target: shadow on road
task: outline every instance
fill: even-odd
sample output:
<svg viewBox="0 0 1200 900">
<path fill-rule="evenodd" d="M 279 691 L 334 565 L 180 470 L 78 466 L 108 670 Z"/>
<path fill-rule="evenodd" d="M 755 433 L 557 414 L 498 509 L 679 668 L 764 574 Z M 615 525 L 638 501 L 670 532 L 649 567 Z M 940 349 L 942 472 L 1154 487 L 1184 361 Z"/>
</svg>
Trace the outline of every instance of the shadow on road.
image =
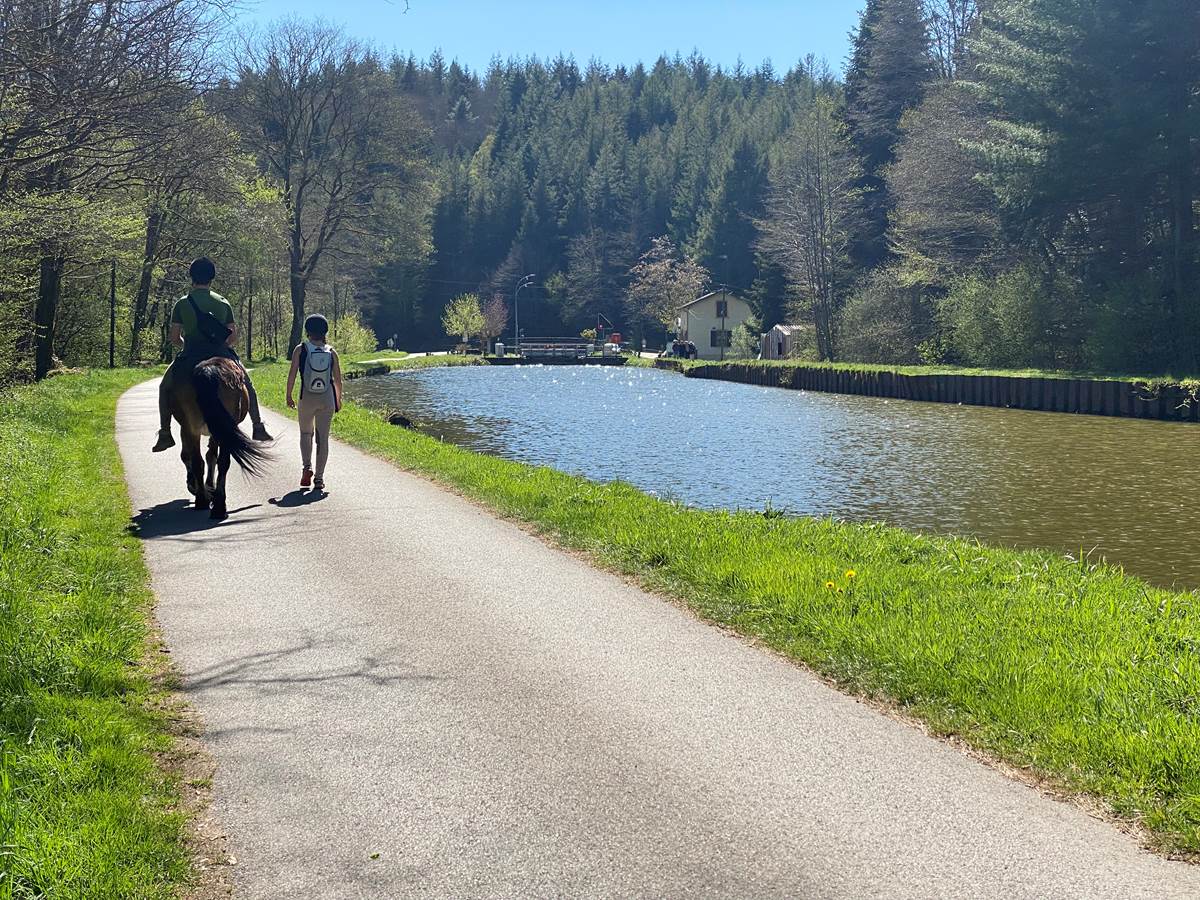
<svg viewBox="0 0 1200 900">
<path fill-rule="evenodd" d="M 219 521 L 210 520 L 208 510 L 194 508 L 190 499 L 181 498 L 142 509 L 131 519 L 127 529 L 130 533 L 145 540 L 189 534 L 237 524 L 237 520 L 232 518 L 235 514 L 256 508 L 262 504 L 252 504 L 229 510 L 230 519 Z"/>
<path fill-rule="evenodd" d="M 324 491 L 316 490 L 297 489 L 277 498 L 271 498 L 268 502 L 273 505 L 284 508 L 291 508 L 303 506 L 318 502 L 328 496 Z"/>
<path fill-rule="evenodd" d="M 186 692 L 232 686 L 260 689 L 269 694 L 277 694 L 281 686 L 289 685 L 300 686 L 362 682 L 378 687 L 386 687 L 408 682 L 424 682 L 441 680 L 440 676 L 414 671 L 404 659 L 397 656 L 372 654 L 346 657 L 347 642 L 353 645 L 353 639 L 335 635 L 309 636 L 289 646 L 258 651 L 221 661 L 199 670 L 186 678 L 182 689 Z"/>
</svg>

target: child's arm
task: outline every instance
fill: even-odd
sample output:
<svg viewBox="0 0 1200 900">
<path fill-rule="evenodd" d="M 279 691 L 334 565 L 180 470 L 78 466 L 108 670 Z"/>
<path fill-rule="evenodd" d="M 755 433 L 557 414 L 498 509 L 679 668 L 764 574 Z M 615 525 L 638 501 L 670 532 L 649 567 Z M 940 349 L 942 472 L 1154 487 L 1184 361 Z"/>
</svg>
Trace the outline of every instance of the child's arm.
<svg viewBox="0 0 1200 900">
<path fill-rule="evenodd" d="M 293 395 L 294 387 L 298 372 L 300 352 L 300 344 L 293 351 L 291 363 L 287 381 L 286 396 L 287 406 L 295 409 L 296 405 Z"/>
<path fill-rule="evenodd" d="M 335 349 L 332 353 L 332 359 L 335 394 L 335 411 L 340 411 L 342 403 L 342 375 L 339 357 Z"/>
</svg>

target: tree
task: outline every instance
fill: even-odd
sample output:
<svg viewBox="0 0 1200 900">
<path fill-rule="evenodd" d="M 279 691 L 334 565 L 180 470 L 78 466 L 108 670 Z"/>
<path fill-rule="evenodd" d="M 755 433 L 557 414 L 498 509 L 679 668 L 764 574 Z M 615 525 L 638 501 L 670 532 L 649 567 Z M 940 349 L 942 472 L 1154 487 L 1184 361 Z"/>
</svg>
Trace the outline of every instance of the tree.
<svg viewBox="0 0 1200 900">
<path fill-rule="evenodd" d="M 757 275 L 753 246 L 757 236 L 754 221 L 762 216 L 763 200 L 767 186 L 767 168 L 765 159 L 748 135 L 744 134 L 736 144 L 710 197 L 709 207 L 701 222 L 696 240 L 697 256 L 720 281 L 732 290 L 742 293 L 748 292 Z"/>
<path fill-rule="evenodd" d="M 899 273 L 911 283 L 944 285 L 949 279 L 970 269 L 990 270 L 1008 259 L 1002 233 L 1000 211 L 994 192 L 979 177 L 980 163 L 971 148 L 979 146 L 990 137 L 987 116 L 975 95 L 958 84 L 946 83 L 933 87 L 920 107 L 906 114 L 902 127 L 903 138 L 896 150 L 896 160 L 887 171 L 889 190 L 895 205 L 889 235 L 900 265 Z"/>
<path fill-rule="evenodd" d="M 629 267 L 635 255 L 630 215 L 631 192 L 628 177 L 627 146 L 605 144 L 585 185 L 584 194 L 586 226 L 582 233 L 571 242 L 568 249 L 567 287 L 570 304 L 568 315 L 576 319 L 585 311 L 604 314 L 611 319 L 617 317 Z"/>
<path fill-rule="evenodd" d="M 1095 294 L 1129 295 L 1132 285 L 1155 284 L 1162 364 L 1193 370 L 1200 361 L 1200 275 L 1198 263 L 1196 146 L 1200 140 L 1200 6 L 1186 0 L 1160 0 L 1139 4 L 1116 0 L 1064 4 L 1050 0 L 995 0 L 972 45 L 971 89 L 981 96 L 991 125 L 987 138 L 974 146 L 982 180 L 995 192 L 1002 213 L 1006 242 L 1041 267 L 1044 280 L 1055 284 L 1064 270 L 1083 280 Z"/>
<path fill-rule="evenodd" d="M 380 64 L 368 51 L 332 26 L 292 19 L 280 23 L 260 39 L 244 47 L 238 72 L 237 101 L 244 133 L 265 171 L 279 182 L 288 217 L 289 282 L 292 304 L 291 347 L 300 342 L 307 288 L 327 253 L 355 256 L 367 254 L 377 239 L 376 202 L 383 193 L 402 191 L 421 176 L 417 158 L 424 130 L 417 127 L 405 103 L 389 84 Z"/>
<path fill-rule="evenodd" d="M 188 116 L 190 126 L 162 145 L 159 154 L 145 165 L 142 187 L 143 219 L 138 277 L 129 322 L 129 361 L 135 363 L 141 359 L 143 338 L 159 303 L 150 304 L 165 267 L 180 272 L 193 257 L 202 253 L 220 261 L 223 286 L 233 283 L 230 277 L 253 276 L 254 270 L 269 271 L 273 254 L 281 250 L 282 209 L 277 192 L 260 181 L 253 160 L 243 153 L 236 133 L 225 119 L 213 114 L 203 103 L 194 103 Z"/>
<path fill-rule="evenodd" d="M 761 234 L 758 248 L 786 271 L 794 297 L 796 313 L 812 320 L 820 358 L 836 359 L 836 329 L 847 276 L 850 234 L 861 191 L 854 186 L 859 173 L 842 129 L 835 118 L 833 103 L 819 97 L 785 140 L 772 173 L 765 218 L 758 223 Z"/>
<path fill-rule="evenodd" d="M 933 75 L 928 36 L 920 0 L 868 0 L 855 35 L 851 61 L 847 72 L 845 116 L 851 138 L 862 165 L 863 213 L 851 247 L 852 259 L 863 268 L 872 268 L 888 256 L 886 233 L 892 206 L 884 176 L 884 168 L 892 162 L 900 134 L 900 124 L 905 112 L 918 106 Z"/>
<path fill-rule="evenodd" d="M 483 339 L 490 345 L 491 341 L 502 335 L 507 327 L 509 318 L 509 310 L 502 294 L 496 292 L 482 309 L 484 323 L 480 333 Z"/>
<path fill-rule="evenodd" d="M 663 327 L 669 331 L 673 329 L 679 307 L 701 296 L 710 280 L 709 273 L 697 263 L 681 255 L 669 237 L 664 235 L 653 240 L 650 249 L 644 253 L 630 272 L 630 286 L 626 300 L 626 309 L 631 318 L 639 322 Z"/>
<path fill-rule="evenodd" d="M 482 334 L 487 325 L 478 295 L 468 293 L 458 296 L 448 305 L 443 314 L 442 326 L 448 336 L 461 336 L 463 343 L 467 343 L 470 338 Z"/>
<path fill-rule="evenodd" d="M 923 0 L 922 5 L 927 25 L 930 52 L 936 76 L 943 80 L 950 80 L 955 78 L 967 53 L 967 41 L 977 24 L 987 0 Z"/>
<path fill-rule="evenodd" d="M 91 236 L 76 229 L 83 206 L 99 207 L 111 200 L 113 191 L 138 184 L 142 164 L 154 158 L 161 145 L 185 126 L 187 108 L 213 76 L 205 51 L 217 4 L 199 0 L 131 0 L 117 4 L 100 0 L 65 0 L 52 4 L 5 1 L 0 4 L 0 107 L 5 125 L 0 130 L 0 194 L 23 212 L 40 237 L 32 254 L 37 273 L 33 344 L 34 377 L 43 377 L 52 366 L 56 323 L 66 269 L 81 252 L 77 237 L 92 244 Z"/>
</svg>

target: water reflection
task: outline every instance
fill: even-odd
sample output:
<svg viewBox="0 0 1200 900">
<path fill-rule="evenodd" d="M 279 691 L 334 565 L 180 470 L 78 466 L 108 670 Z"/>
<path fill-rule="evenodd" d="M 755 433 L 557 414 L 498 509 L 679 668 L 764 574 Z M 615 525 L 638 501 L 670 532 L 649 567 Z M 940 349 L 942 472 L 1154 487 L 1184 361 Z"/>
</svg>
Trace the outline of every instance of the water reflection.
<svg viewBox="0 0 1200 900">
<path fill-rule="evenodd" d="M 478 450 L 604 480 L 623 478 L 650 492 L 707 507 L 763 509 L 766 505 L 795 514 L 884 521 L 912 529 L 974 535 L 991 544 L 1047 547 L 1074 554 L 1093 552 L 1158 583 L 1200 587 L 1200 561 L 1191 544 L 1200 527 L 1200 489 L 1186 467 L 1200 434 L 1195 425 L 912 402 L 782 390 L 692 379 L 653 370 L 533 366 L 499 368 L 467 367 L 405 372 L 351 383 L 348 396 L 365 404 L 402 410 L 430 434 Z"/>
</svg>

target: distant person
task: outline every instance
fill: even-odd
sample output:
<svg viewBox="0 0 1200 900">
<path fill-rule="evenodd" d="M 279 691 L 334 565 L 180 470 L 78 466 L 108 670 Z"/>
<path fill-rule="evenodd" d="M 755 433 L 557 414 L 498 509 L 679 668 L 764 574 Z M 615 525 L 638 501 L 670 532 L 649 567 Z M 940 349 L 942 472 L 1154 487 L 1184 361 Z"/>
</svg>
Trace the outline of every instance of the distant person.
<svg viewBox="0 0 1200 900">
<path fill-rule="evenodd" d="M 394 333 L 392 336 L 392 344 L 390 345 L 394 349 L 399 350 L 399 340 L 398 333 Z"/>
<path fill-rule="evenodd" d="M 242 368 L 249 397 L 249 411 L 253 426 L 254 441 L 272 441 L 262 421 L 256 391 L 233 346 L 238 336 L 232 308 L 225 298 L 210 289 L 216 274 L 215 264 L 205 256 L 190 263 L 189 274 L 192 284 L 189 293 L 175 303 L 170 320 L 169 342 L 182 349 L 164 375 L 159 388 L 160 430 L 152 452 L 161 452 L 175 445 L 171 430 L 170 390 L 181 373 L 190 373 L 197 363 L 213 357 L 224 357 L 237 362 Z"/>
<path fill-rule="evenodd" d="M 294 396 L 294 387 L 299 375 L 300 393 L 298 411 L 302 468 L 300 487 L 305 488 L 311 486 L 319 492 L 325 489 L 324 474 L 328 458 L 330 429 L 333 416 L 341 408 L 342 376 L 338 354 L 327 342 L 328 322 L 323 315 L 311 315 L 306 319 L 304 327 L 307 339 L 294 349 L 287 384 L 287 404 L 289 408 L 298 408 Z M 315 472 L 313 467 L 312 451 L 315 436 L 317 450 Z"/>
<path fill-rule="evenodd" d="M 386 342 L 386 346 L 389 351 L 394 350 L 395 342 L 393 337 L 389 337 Z"/>
</svg>

